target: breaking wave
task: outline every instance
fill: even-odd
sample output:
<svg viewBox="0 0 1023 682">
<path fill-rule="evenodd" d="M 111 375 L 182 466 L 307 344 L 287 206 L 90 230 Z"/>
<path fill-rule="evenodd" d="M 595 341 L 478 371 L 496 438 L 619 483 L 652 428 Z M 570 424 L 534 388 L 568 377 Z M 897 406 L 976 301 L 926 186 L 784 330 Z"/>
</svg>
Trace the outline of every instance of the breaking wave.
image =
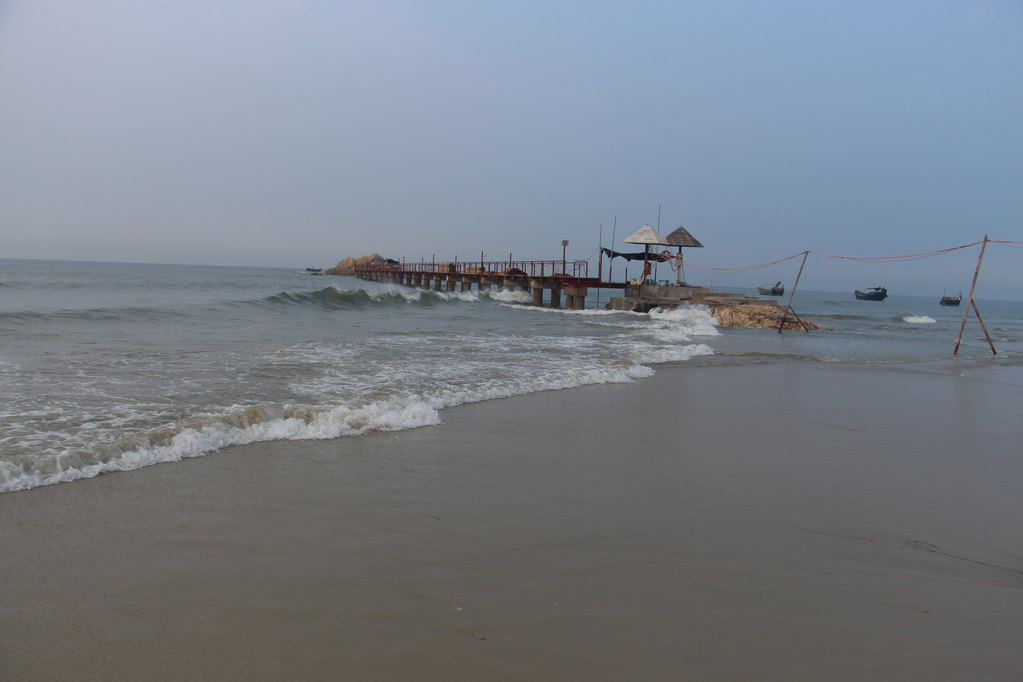
<svg viewBox="0 0 1023 682">
<path fill-rule="evenodd" d="M 185 313 L 172 308 L 153 307 L 98 307 L 82 309 L 67 309 L 50 311 L 16 310 L 0 312 L 0 323 L 6 322 L 16 324 L 20 322 L 29 323 L 43 322 L 62 323 L 78 321 L 85 322 L 151 321 L 168 318 L 183 317 Z"/>
<path fill-rule="evenodd" d="M 88 453 L 65 454 L 20 466 L 10 462 L 0 462 L 0 493 L 92 477 L 107 472 L 135 470 L 146 466 L 200 456 L 228 446 L 276 440 L 328 439 L 359 434 L 374 430 L 393 431 L 440 423 L 436 409 L 421 401 L 382 401 L 355 408 L 341 406 L 330 409 L 267 405 L 233 406 L 220 415 L 209 415 L 199 423 L 132 436 Z"/>
<path fill-rule="evenodd" d="M 503 303 L 516 304 L 528 304 L 532 302 L 532 295 L 526 291 L 506 289 L 502 289 L 490 293 L 490 298 Z"/>
<path fill-rule="evenodd" d="M 224 301 L 206 309 L 215 311 L 219 307 L 255 306 L 259 307 L 300 306 L 335 310 L 408 305 L 429 306 L 452 302 L 473 302 L 481 300 L 477 294 L 468 292 L 441 292 L 418 289 L 342 290 L 329 287 L 317 290 L 293 292 L 285 291 L 260 299 Z M 110 307 L 95 307 L 76 309 L 61 309 L 50 311 L 26 310 L 15 310 L 0 312 L 0 323 L 25 323 L 114 322 L 156 321 L 184 317 L 194 314 L 194 310 L 179 305 L 143 307 L 138 306 Z"/>
<path fill-rule="evenodd" d="M 130 471 L 156 464 L 202 456 L 229 446 L 280 440 L 322 440 L 362 434 L 373 431 L 398 431 L 442 423 L 438 412 L 446 407 L 549 390 L 567 389 L 593 384 L 624 383 L 652 375 L 654 370 L 642 364 L 596 367 L 569 372 L 552 371 L 530 378 L 492 382 L 478 387 L 454 387 L 438 390 L 429 395 L 417 394 L 374 401 L 358 406 L 275 405 L 271 404 L 235 405 L 218 412 L 207 412 L 177 426 L 127 436 L 85 452 L 67 452 L 35 458 L 31 463 L 0 460 L 0 492 L 10 492 L 93 477 L 104 473 Z M 671 362 L 713 352 L 705 346 L 694 345 L 689 347 L 653 352 L 646 358 L 648 362 Z"/>
<path fill-rule="evenodd" d="M 104 320 L 151 321 L 138 327 L 152 333 L 141 344 L 116 351 L 100 348 L 63 357 L 59 370 L 43 375 L 24 370 L 9 357 L 0 362 L 7 386 L 0 385 L 3 398 L 37 395 L 39 400 L 7 401 L 11 407 L 0 415 L 9 429 L 0 436 L 0 494 L 207 455 L 230 446 L 281 440 L 321 440 L 440 424 L 442 409 L 464 404 L 587 385 L 631 382 L 652 375 L 656 364 L 682 362 L 715 352 L 692 338 L 718 334 L 708 311 L 694 308 L 639 314 L 602 310 L 567 310 L 521 305 L 531 299 L 528 293 L 500 289 L 489 292 L 444 292 L 404 287 L 290 288 L 285 284 L 245 297 L 234 292 L 173 298 L 170 305 L 146 307 L 153 299 L 147 295 L 141 305 L 34 313 L 34 318 L 67 321 L 65 316 Z M 273 333 L 253 339 L 239 320 L 264 320 L 259 311 L 300 308 L 381 311 L 380 319 L 403 321 L 397 332 L 350 331 L 341 325 L 337 334 L 316 333 L 304 324 L 271 325 Z M 422 330 L 411 317 L 390 312 L 403 306 L 438 306 L 426 317 L 445 321 L 435 329 Z M 226 311 L 235 313 L 210 328 L 213 338 L 174 335 L 178 328 L 199 328 Z M 463 315 L 457 304 L 491 302 L 483 316 Z M 524 325 L 522 309 L 549 316 Z M 184 323 L 161 326 L 161 320 L 171 315 L 185 315 Z"/>
<path fill-rule="evenodd" d="M 376 290 L 359 289 L 351 290 L 341 290 L 331 287 L 318 290 L 294 293 L 282 291 L 259 302 L 275 305 L 299 305 L 319 307 L 331 309 L 349 309 L 373 306 L 431 305 L 449 302 L 471 302 L 479 300 L 479 296 L 470 292 L 440 292 L 431 290 L 408 288 L 387 288 Z"/>
</svg>

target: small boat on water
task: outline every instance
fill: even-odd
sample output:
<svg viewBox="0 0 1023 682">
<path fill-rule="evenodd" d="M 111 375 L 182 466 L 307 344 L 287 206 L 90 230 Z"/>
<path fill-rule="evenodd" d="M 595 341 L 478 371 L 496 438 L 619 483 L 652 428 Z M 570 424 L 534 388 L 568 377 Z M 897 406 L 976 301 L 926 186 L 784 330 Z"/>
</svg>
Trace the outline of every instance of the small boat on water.
<svg viewBox="0 0 1023 682">
<path fill-rule="evenodd" d="M 780 296 L 784 294 L 785 288 L 780 281 L 769 287 L 756 287 L 761 295 Z"/>
<path fill-rule="evenodd" d="M 322 274 L 322 268 L 306 267 L 305 269 L 308 274 L 313 275 L 318 275 Z"/>
<path fill-rule="evenodd" d="M 854 291 L 855 298 L 858 300 L 883 301 L 887 296 L 887 289 L 883 287 L 873 287 L 863 291 L 857 290 Z"/>
<path fill-rule="evenodd" d="M 961 302 L 962 298 L 961 292 L 958 296 L 948 296 L 944 295 L 939 299 L 939 304 L 943 306 L 959 306 Z"/>
</svg>

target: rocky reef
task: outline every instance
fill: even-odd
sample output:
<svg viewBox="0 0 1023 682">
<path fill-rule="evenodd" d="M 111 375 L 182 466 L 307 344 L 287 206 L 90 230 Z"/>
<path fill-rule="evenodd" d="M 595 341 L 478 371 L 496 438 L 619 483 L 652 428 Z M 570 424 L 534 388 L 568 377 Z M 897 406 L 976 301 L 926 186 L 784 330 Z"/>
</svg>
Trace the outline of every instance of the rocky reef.
<svg viewBox="0 0 1023 682">
<path fill-rule="evenodd" d="M 819 325 L 806 320 L 801 320 L 793 315 L 785 315 L 785 308 L 773 300 L 756 298 L 744 294 L 719 291 L 697 286 L 642 283 L 627 283 L 622 297 L 612 297 L 606 309 L 636 312 L 647 312 L 654 309 L 693 305 L 705 306 L 720 326 L 751 328 L 777 328 L 785 316 L 784 329 L 804 329 L 808 331 L 820 329 Z"/>
<path fill-rule="evenodd" d="M 711 314 L 720 326 L 750 328 L 778 328 L 784 312 L 779 306 L 770 304 L 743 303 L 737 305 L 721 304 L 709 306 Z M 800 320 L 790 314 L 785 320 L 784 329 L 795 329 L 818 330 L 820 326 L 807 320 Z"/>
<path fill-rule="evenodd" d="M 326 275 L 336 275 L 355 276 L 355 266 L 372 264 L 385 262 L 385 258 L 376 253 L 359 257 L 350 257 L 340 260 L 337 265 L 324 271 Z"/>
</svg>

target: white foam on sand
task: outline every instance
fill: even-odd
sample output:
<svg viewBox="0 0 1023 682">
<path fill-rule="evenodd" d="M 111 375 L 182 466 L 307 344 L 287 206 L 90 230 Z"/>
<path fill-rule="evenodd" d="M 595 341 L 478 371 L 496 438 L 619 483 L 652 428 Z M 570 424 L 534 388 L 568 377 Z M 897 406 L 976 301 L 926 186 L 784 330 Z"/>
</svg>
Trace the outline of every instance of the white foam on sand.
<svg viewBox="0 0 1023 682">
<path fill-rule="evenodd" d="M 441 423 L 435 407 L 423 401 L 403 401 L 389 400 L 376 402 L 355 408 L 340 406 L 327 410 L 308 407 L 281 407 L 268 405 L 233 406 L 221 414 L 207 414 L 203 423 L 178 429 L 168 436 L 165 432 L 130 439 L 139 446 L 99 461 L 87 461 L 69 454 L 62 456 L 65 466 L 53 472 L 52 465 L 29 471 L 10 462 L 0 462 L 0 492 L 8 492 L 96 476 L 102 473 L 134 470 L 150 465 L 199 456 L 233 445 L 279 440 L 299 440 L 328 439 L 374 431 L 394 431 Z"/>
<path fill-rule="evenodd" d="M 694 357 L 713 354 L 713 349 L 703 343 L 692 343 L 692 337 L 719 334 L 707 309 L 695 306 L 639 314 L 600 310 L 568 311 L 512 304 L 525 310 L 592 316 L 588 323 L 623 328 L 615 337 L 499 336 L 490 339 L 498 354 L 452 363 L 439 362 L 420 367 L 405 364 L 400 346 L 393 349 L 393 360 L 367 372 L 347 370 L 358 348 L 324 346 L 315 353 L 304 346 L 299 359 L 312 365 L 322 363 L 335 368 L 297 386 L 298 393 L 309 396 L 307 404 L 266 403 L 213 408 L 159 428 L 128 430 L 102 444 L 67 443 L 43 454 L 0 463 L 0 492 L 9 492 L 200 456 L 234 445 L 283 440 L 323 440 L 378 431 L 398 431 L 441 423 L 439 411 L 451 406 L 587 385 L 629 382 L 655 374 L 650 365 L 688 361 Z M 476 294 L 394 289 L 381 294 L 393 296 L 396 291 L 409 301 L 427 295 L 453 300 L 478 301 Z M 523 292 L 497 291 L 491 297 L 513 301 L 529 296 Z M 430 339 L 420 336 L 395 339 L 424 344 Z M 442 336 L 439 346 L 452 340 Z"/>
<path fill-rule="evenodd" d="M 544 391 L 567 389 L 596 384 L 624 383 L 654 375 L 654 370 L 642 363 L 660 363 L 686 360 L 693 356 L 713 353 L 708 347 L 699 345 L 659 347 L 637 341 L 627 352 L 634 360 L 615 364 L 571 369 L 556 367 L 542 373 L 472 385 L 450 386 L 425 393 L 387 399 L 352 407 L 344 405 L 330 407 L 303 405 L 234 405 L 220 412 L 208 412 L 190 423 L 145 434 L 134 434 L 107 448 L 106 454 L 65 451 L 58 456 L 48 455 L 32 463 L 0 462 L 0 493 L 10 492 L 93 477 L 105 473 L 136 470 L 147 466 L 201 456 L 230 446 L 281 440 L 322 440 L 362 434 L 373 431 L 399 431 L 441 423 L 439 411 L 447 407 Z"/>
</svg>

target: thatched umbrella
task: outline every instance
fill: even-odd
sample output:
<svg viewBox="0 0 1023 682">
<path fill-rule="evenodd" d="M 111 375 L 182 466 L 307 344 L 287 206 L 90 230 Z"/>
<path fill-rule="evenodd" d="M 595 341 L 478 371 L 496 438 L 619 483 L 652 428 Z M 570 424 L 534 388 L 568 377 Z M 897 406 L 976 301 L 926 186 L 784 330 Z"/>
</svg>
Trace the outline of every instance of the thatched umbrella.
<svg viewBox="0 0 1023 682">
<path fill-rule="evenodd" d="M 645 225 L 631 235 L 622 241 L 622 243 L 639 244 L 644 244 L 644 270 L 643 275 L 644 279 L 650 273 L 649 257 L 648 259 L 650 245 L 669 245 L 665 238 L 658 234 L 656 230 L 649 225 Z"/>
<path fill-rule="evenodd" d="M 683 227 L 680 226 L 665 238 L 665 244 L 678 247 L 677 264 L 677 274 L 676 281 L 680 284 L 684 284 L 683 273 L 683 266 L 682 247 L 697 247 L 701 248 L 704 246 L 697 240 Z"/>
</svg>

